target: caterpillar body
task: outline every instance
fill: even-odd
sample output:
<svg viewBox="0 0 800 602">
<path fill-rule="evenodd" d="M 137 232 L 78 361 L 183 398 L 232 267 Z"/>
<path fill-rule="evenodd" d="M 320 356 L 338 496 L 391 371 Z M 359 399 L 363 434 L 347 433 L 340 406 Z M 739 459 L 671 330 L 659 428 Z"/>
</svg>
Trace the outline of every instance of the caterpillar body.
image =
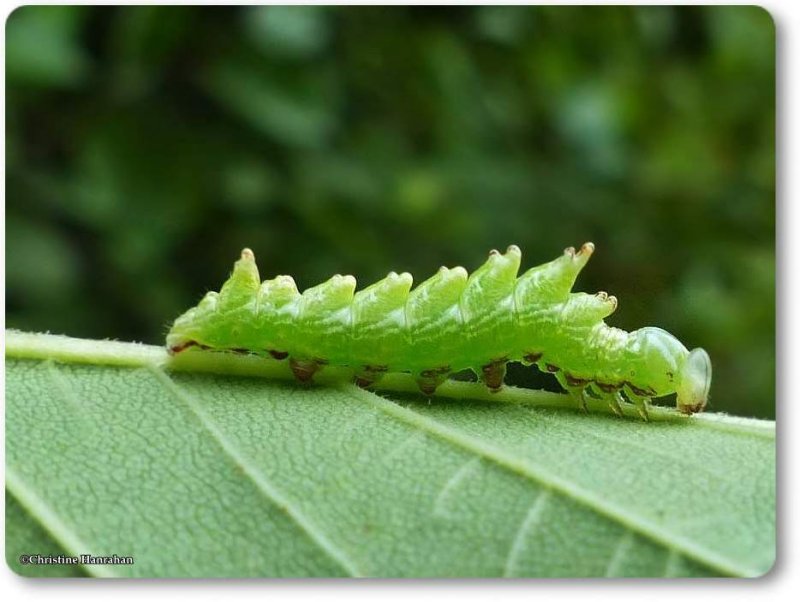
<svg viewBox="0 0 800 602">
<path fill-rule="evenodd" d="M 279 360 L 288 359 L 296 379 L 308 381 L 326 364 L 352 367 L 358 385 L 368 387 L 388 371 L 413 373 L 422 392 L 430 396 L 450 373 L 471 368 L 492 392 L 502 388 L 507 362 L 518 360 L 554 374 L 562 386 L 585 404 L 586 395 L 606 400 L 617 414 L 623 401 L 633 402 L 645 419 L 650 398 L 677 393 L 677 409 L 686 414 L 702 411 L 707 401 L 711 378 L 711 359 L 703 349 L 688 350 L 674 336 L 659 328 L 647 327 L 628 333 L 603 322 L 616 309 L 618 299 L 603 292 L 592 294 L 570 292 L 579 273 L 595 250 L 589 241 L 578 250 L 568 247 L 560 257 L 517 276 L 521 260 L 520 248 L 512 244 L 503 255 L 494 249 L 486 262 L 469 276 L 464 268 L 443 268 L 412 290 L 411 274 L 390 272 L 386 278 L 356 293 L 355 277 L 338 275 L 300 294 L 291 276 L 280 276 L 261 282 L 252 250 L 245 248 L 219 293 L 211 292 L 175 321 L 166 339 L 170 353 L 178 353 L 190 347 L 270 356 Z"/>
</svg>

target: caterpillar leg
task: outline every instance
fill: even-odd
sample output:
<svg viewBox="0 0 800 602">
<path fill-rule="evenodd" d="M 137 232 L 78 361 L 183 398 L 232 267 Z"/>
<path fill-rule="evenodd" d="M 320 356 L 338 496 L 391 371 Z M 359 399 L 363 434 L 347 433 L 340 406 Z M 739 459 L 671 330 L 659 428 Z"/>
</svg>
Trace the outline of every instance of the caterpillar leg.
<svg viewBox="0 0 800 602">
<path fill-rule="evenodd" d="M 624 389 L 626 397 L 634 403 L 641 418 L 645 421 L 649 421 L 648 407 L 650 398 L 635 393 L 627 384 Z"/>
<path fill-rule="evenodd" d="M 579 404 L 580 409 L 585 413 L 588 413 L 587 390 L 587 381 L 577 380 L 560 371 L 553 373 L 559 383 Z"/>
<path fill-rule="evenodd" d="M 621 405 L 622 397 L 618 391 L 609 394 L 605 394 L 604 396 L 609 406 L 615 414 L 619 417 L 625 417 Z"/>
<path fill-rule="evenodd" d="M 592 393 L 601 400 L 606 402 L 614 414 L 621 418 L 625 416 L 621 404 L 625 401 L 622 397 L 618 389 L 613 386 L 604 384 L 592 383 L 591 385 Z"/>
</svg>

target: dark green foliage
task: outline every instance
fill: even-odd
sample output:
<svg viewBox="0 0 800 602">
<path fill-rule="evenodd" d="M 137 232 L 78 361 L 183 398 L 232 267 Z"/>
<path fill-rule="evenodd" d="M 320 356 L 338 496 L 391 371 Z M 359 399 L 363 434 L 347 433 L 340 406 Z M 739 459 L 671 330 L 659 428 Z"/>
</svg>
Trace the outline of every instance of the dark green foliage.
<svg viewBox="0 0 800 602">
<path fill-rule="evenodd" d="M 490 248 L 519 244 L 529 257 L 550 257 L 566 246 L 594 240 L 599 253 L 577 290 L 606 289 L 622 300 L 610 323 L 630 330 L 646 323 L 665 327 L 691 347 L 705 346 L 714 361 L 715 378 L 709 410 L 774 417 L 775 317 L 775 161 L 774 26 L 767 12 L 754 7 L 518 7 L 392 8 L 342 7 L 30 7 L 15 10 L 7 23 L 7 326 L 160 343 L 170 320 L 226 276 L 231 258 L 245 245 L 257 252 L 265 275 L 293 273 L 302 289 L 338 272 L 355 274 L 361 283 L 375 281 L 391 269 L 429 275 L 441 264 L 476 267 Z M 523 385 L 541 377 L 516 369 L 510 376 Z"/>
</svg>

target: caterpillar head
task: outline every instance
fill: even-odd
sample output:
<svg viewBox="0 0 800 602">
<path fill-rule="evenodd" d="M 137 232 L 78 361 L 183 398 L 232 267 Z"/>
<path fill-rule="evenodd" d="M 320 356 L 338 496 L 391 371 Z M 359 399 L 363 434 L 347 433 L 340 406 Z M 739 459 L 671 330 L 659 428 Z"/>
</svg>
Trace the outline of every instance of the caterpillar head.
<svg viewBox="0 0 800 602">
<path fill-rule="evenodd" d="M 639 360 L 635 373 L 632 373 L 630 385 L 634 391 L 640 390 L 648 396 L 659 397 L 673 393 L 677 393 L 677 410 L 689 414 L 702 411 L 707 403 L 712 374 L 710 358 L 705 350 L 697 348 L 689 352 L 679 340 L 663 329 L 652 327 L 645 327 L 633 333 L 636 354 Z"/>
<path fill-rule="evenodd" d="M 702 411 L 706 405 L 710 388 L 712 372 L 710 359 L 708 354 L 703 348 L 696 348 L 689 353 L 684 362 L 678 375 L 677 398 L 677 407 L 679 411 L 689 414 Z"/>
</svg>

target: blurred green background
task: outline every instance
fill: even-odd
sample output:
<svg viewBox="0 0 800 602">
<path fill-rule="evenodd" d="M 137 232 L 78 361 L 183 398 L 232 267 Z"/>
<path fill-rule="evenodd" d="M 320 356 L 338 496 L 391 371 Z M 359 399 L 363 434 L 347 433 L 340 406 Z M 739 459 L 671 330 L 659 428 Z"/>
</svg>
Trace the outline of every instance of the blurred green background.
<svg viewBox="0 0 800 602">
<path fill-rule="evenodd" d="M 578 281 L 577 290 L 606 290 L 620 297 L 620 308 L 607 322 L 626 329 L 659 324 L 690 346 L 706 347 L 715 365 L 710 409 L 760 417 L 775 417 L 775 31 L 769 14 L 755 7 L 235 7 L 140 7 L 20 7 L 6 24 L 6 323 L 9 328 L 161 343 L 171 320 L 208 290 L 218 289 L 243 245 L 253 247 L 264 277 L 292 273 L 302 289 L 339 272 L 353 274 L 365 285 L 392 269 L 410 271 L 421 281 L 442 264 L 477 267 L 492 247 L 521 246 L 524 269 L 557 256 L 565 246 L 594 240 L 598 251 Z M 528 386 L 552 385 L 532 369 L 515 368 L 509 380 Z"/>
</svg>

